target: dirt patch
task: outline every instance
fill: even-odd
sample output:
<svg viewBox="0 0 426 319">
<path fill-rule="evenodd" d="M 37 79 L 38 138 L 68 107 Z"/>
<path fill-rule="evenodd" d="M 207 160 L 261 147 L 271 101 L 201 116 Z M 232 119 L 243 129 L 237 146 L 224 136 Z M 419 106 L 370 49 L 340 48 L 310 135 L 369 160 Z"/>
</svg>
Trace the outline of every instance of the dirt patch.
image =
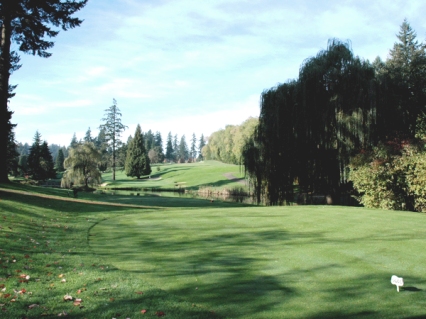
<svg viewBox="0 0 426 319">
<path fill-rule="evenodd" d="M 224 176 L 229 180 L 235 182 L 237 182 L 246 186 L 247 186 L 247 180 L 244 178 L 239 178 L 235 176 L 231 173 L 225 173 Z"/>
</svg>

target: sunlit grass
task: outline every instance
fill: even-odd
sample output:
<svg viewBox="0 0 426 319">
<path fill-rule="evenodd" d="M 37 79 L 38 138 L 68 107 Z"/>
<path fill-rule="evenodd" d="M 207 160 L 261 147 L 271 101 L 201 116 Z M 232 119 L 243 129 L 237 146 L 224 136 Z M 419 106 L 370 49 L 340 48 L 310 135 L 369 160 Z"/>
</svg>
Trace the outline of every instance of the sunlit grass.
<svg viewBox="0 0 426 319">
<path fill-rule="evenodd" d="M 142 179 L 131 178 L 126 176 L 124 172 L 120 170 L 116 172 L 116 181 L 112 182 L 112 173 L 107 173 L 103 174 L 103 180 L 107 187 L 134 188 L 155 188 L 172 190 L 182 188 L 193 190 L 197 190 L 201 187 L 208 186 L 219 189 L 238 187 L 244 187 L 243 184 L 230 180 L 223 174 L 230 173 L 235 177 L 242 178 L 244 175 L 241 166 L 223 163 L 216 161 L 205 161 L 205 162 L 178 164 L 169 164 L 153 165 L 150 178 L 146 177 Z M 156 167 L 160 168 L 159 172 Z"/>
<path fill-rule="evenodd" d="M 164 311 L 166 318 L 420 318 L 426 315 L 425 245 L 426 237 L 423 229 L 426 215 L 406 212 L 395 212 L 344 207 L 316 206 L 272 207 L 245 206 L 229 203 L 211 202 L 206 200 L 134 196 L 126 200 L 118 196 L 84 194 L 88 199 L 145 204 L 143 208 L 107 206 L 59 200 L 70 199 L 64 190 L 12 185 L 2 186 L 30 193 L 35 192 L 59 197 L 52 199 L 0 192 L 0 318 L 51 318 L 66 314 L 68 318 L 155 318 Z M 399 294 L 390 282 L 391 275 L 403 276 L 405 285 Z M 83 299 L 80 305 L 63 301 L 64 294 Z M 23 274 L 30 276 L 28 280 L 21 278 Z"/>
<path fill-rule="evenodd" d="M 426 216 L 412 213 L 369 210 L 360 208 L 303 206 L 305 207 L 264 207 L 161 211 L 140 215 L 125 216 L 102 222 L 91 231 L 95 235 L 91 240 L 93 250 L 118 268 L 131 272 L 133 276 L 142 278 L 169 292 L 213 310 L 225 318 L 341 318 L 345 317 L 382 318 L 399 318 L 424 315 L 426 303 L 425 254 L 426 237 L 422 226 L 426 220 Z M 392 274 L 403 276 L 407 287 L 398 294 L 390 282 Z"/>
</svg>

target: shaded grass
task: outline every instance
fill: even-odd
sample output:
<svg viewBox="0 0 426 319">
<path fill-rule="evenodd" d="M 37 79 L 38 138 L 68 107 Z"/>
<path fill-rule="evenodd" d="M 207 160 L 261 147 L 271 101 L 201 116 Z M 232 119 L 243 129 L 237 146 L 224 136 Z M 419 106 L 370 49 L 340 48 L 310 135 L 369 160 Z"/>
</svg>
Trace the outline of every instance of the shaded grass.
<svg viewBox="0 0 426 319">
<path fill-rule="evenodd" d="M 194 306 L 190 303 L 147 282 L 142 278 L 136 278 L 127 272 L 118 269 L 93 253 L 88 244 L 92 227 L 104 220 L 122 215 L 143 214 L 150 210 L 121 207 L 95 205 L 0 192 L 0 318 L 52 318 L 65 315 L 69 318 L 133 318 L 142 317 L 141 310 L 146 309 L 146 317 L 156 317 L 156 313 L 164 312 L 170 318 L 217 318 L 208 309 Z M 75 298 L 80 298 L 84 301 L 78 307 L 62 299 L 65 294 L 69 294 Z"/>
<path fill-rule="evenodd" d="M 405 318 L 425 315 L 426 298 L 425 261 L 424 249 L 426 242 L 426 236 L 421 225 L 425 222 L 426 215 L 401 212 L 393 212 L 343 207 L 305 207 L 265 207 L 187 210 L 164 211 L 146 214 L 141 218 L 136 215 L 117 218 L 100 223 L 93 230 L 92 246 L 98 254 L 120 269 L 132 272 L 132 276 L 141 277 L 173 294 L 203 305 L 226 318 Z M 404 277 L 406 288 L 399 293 L 390 283 L 390 277 L 394 274 Z"/>
<path fill-rule="evenodd" d="M 128 198 L 130 204 L 140 200 L 148 209 L 95 205 L 0 192 L 0 283 L 6 290 L 0 292 L 0 313 L 2 318 L 52 318 L 65 313 L 70 318 L 155 318 L 161 311 L 171 318 L 425 318 L 426 291 L 424 250 L 426 239 L 423 229 L 426 215 L 413 213 L 370 210 L 360 208 L 311 206 L 295 207 L 259 207 L 195 200 L 148 197 Z M 64 191 L 44 188 L 0 185 L 22 190 L 66 197 Z M 403 277 L 406 285 L 399 294 L 389 281 L 393 274 Z M 83 299 L 82 308 L 62 300 L 65 293 Z M 83 194 L 92 200 L 120 201 L 118 196 Z M 30 280 L 21 282 L 21 274 L 30 275 Z M 145 315 L 140 314 L 142 309 L 148 310 Z"/>
</svg>

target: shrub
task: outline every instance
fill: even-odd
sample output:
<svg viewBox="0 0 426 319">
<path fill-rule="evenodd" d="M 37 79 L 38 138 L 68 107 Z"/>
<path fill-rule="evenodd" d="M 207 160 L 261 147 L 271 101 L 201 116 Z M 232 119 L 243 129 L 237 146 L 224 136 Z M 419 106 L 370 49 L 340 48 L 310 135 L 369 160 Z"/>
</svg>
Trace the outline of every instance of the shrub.
<svg viewBox="0 0 426 319">
<path fill-rule="evenodd" d="M 425 146 L 423 142 L 393 141 L 385 144 L 380 144 L 374 148 L 369 152 L 362 152 L 352 159 L 349 167 L 350 171 L 349 179 L 353 184 L 354 189 L 358 192 L 360 203 L 367 207 L 373 208 L 410 210 L 426 212 L 426 157 Z"/>
</svg>

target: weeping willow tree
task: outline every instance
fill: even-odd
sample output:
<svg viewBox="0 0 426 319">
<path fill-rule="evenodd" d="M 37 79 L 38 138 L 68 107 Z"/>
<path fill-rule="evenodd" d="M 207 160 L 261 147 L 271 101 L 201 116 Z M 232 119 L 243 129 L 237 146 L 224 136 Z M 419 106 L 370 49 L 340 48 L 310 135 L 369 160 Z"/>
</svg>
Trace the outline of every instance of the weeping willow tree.
<svg viewBox="0 0 426 319">
<path fill-rule="evenodd" d="M 369 146 L 373 141 L 376 114 L 375 95 L 376 89 L 374 68 L 368 62 L 354 56 L 349 44 L 331 39 L 326 50 L 320 51 L 316 56 L 306 60 L 300 68 L 299 79 L 287 82 L 265 91 L 261 94 L 259 124 L 250 140 L 244 148 L 243 155 L 246 172 L 253 182 L 256 195 L 259 201 L 262 197 L 271 205 L 281 204 L 294 198 L 294 184 L 298 185 L 298 192 L 319 193 L 337 195 L 346 181 L 345 170 L 350 157 L 355 150 Z"/>
<path fill-rule="evenodd" d="M 87 142 L 83 144 L 79 144 L 75 147 L 70 149 L 69 155 L 64 162 L 64 166 L 66 170 L 61 181 L 61 188 L 69 188 L 72 186 L 83 186 L 86 188 L 101 183 L 101 174 L 98 168 L 98 165 L 101 160 L 101 154 L 92 142 Z"/>
</svg>

